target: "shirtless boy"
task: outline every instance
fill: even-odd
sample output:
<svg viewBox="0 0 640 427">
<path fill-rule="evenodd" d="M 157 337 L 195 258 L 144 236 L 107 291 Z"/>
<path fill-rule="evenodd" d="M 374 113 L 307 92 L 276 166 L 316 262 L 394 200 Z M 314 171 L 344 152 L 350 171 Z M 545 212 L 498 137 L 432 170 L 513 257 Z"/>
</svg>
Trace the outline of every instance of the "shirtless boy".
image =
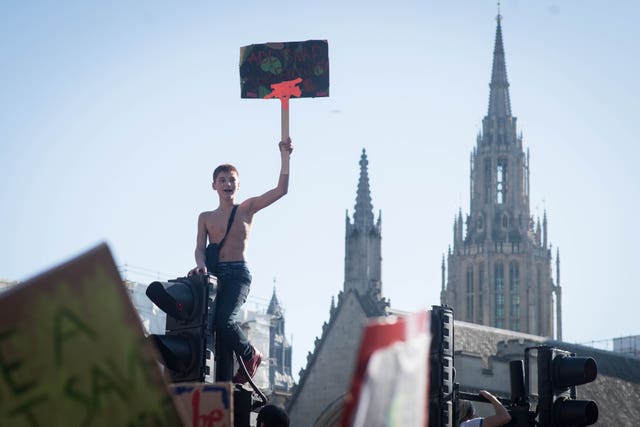
<svg viewBox="0 0 640 427">
<path fill-rule="evenodd" d="M 250 198 L 239 204 L 230 230 L 220 251 L 215 273 L 218 280 L 217 306 L 214 320 L 218 339 L 222 339 L 233 351 L 241 356 L 251 377 L 253 377 L 262 360 L 262 354 L 251 345 L 239 326 L 236 319 L 240 308 L 245 301 L 250 290 L 251 276 L 246 263 L 246 249 L 254 214 L 278 200 L 287 193 L 289 180 L 289 161 L 293 146 L 290 138 L 279 143 L 281 162 L 280 174 L 276 187 L 259 196 Z M 225 235 L 227 226 L 234 204 L 236 193 L 240 187 L 238 171 L 232 165 L 224 164 L 214 170 L 212 188 L 219 196 L 219 206 L 216 210 L 204 212 L 199 215 L 195 255 L 196 267 L 189 274 L 207 274 L 206 251 L 207 243 L 219 243 Z M 240 369 L 233 378 L 234 383 L 245 383 L 249 380 Z"/>
</svg>

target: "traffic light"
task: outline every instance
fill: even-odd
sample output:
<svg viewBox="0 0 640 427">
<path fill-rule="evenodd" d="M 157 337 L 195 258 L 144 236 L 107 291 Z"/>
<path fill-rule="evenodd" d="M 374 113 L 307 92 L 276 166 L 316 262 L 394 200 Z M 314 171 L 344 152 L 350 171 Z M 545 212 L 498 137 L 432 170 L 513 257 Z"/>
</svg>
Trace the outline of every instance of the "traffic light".
<svg viewBox="0 0 640 427">
<path fill-rule="evenodd" d="M 453 362 L 454 346 L 454 334 L 453 311 L 450 307 L 432 306 L 431 315 L 431 329 L 432 337 L 430 353 L 430 376 L 429 399 L 429 422 L 431 427 L 452 427 L 454 420 L 453 390 L 454 386 L 454 366 Z"/>
<path fill-rule="evenodd" d="M 150 339 L 154 342 L 160 353 L 166 367 L 173 382 L 198 381 L 203 382 L 208 369 L 206 365 L 207 353 L 206 339 L 208 334 L 208 319 L 210 284 L 208 275 L 195 275 L 162 282 L 156 281 L 147 286 L 146 294 L 153 303 L 166 313 L 166 335 L 150 335 Z"/>
<path fill-rule="evenodd" d="M 574 354 L 559 349 L 541 345 L 538 349 L 538 388 L 539 400 L 538 404 L 539 426 L 544 427 L 563 427 L 586 426 L 594 424 L 598 418 L 598 407 L 594 401 L 576 400 L 576 386 L 594 381 L 597 375 L 597 365 L 594 359 L 589 357 L 578 357 Z"/>
</svg>

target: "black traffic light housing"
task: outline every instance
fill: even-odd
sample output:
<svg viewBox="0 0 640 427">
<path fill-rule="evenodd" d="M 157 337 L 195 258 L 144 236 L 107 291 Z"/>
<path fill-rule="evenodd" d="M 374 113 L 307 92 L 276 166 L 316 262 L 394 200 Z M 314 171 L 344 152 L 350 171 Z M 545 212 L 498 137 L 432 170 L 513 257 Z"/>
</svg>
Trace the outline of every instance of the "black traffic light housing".
<svg viewBox="0 0 640 427">
<path fill-rule="evenodd" d="M 209 275 L 194 275 L 192 276 L 179 278 L 165 282 L 155 281 L 147 287 L 146 294 L 151 301 L 167 314 L 165 335 L 158 335 L 154 334 L 149 336 L 158 349 L 172 381 L 177 382 L 196 381 L 203 382 L 207 371 L 206 361 L 207 355 L 206 339 L 208 332 L 209 297 L 211 289 Z"/>
<path fill-rule="evenodd" d="M 429 423 L 433 427 L 452 427 L 455 418 L 454 395 L 454 317 L 452 308 L 445 306 L 432 306 L 431 315 L 431 333 L 432 337 L 430 353 Z"/>
<path fill-rule="evenodd" d="M 572 353 L 547 346 L 537 346 L 538 356 L 538 390 L 539 400 L 538 405 L 539 423 L 540 427 L 562 427 L 585 426 L 594 424 L 598 418 L 598 408 L 596 402 L 576 399 L 576 386 L 594 381 L 597 376 L 597 365 L 594 359 L 589 357 L 579 357 Z"/>
</svg>

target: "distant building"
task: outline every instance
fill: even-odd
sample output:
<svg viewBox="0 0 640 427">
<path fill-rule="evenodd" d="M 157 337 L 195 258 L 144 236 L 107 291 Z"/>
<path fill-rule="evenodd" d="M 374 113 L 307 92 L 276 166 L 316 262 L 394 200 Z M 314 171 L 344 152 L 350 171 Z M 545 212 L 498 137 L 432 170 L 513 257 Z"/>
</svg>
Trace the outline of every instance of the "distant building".
<svg viewBox="0 0 640 427">
<path fill-rule="evenodd" d="M 640 335 L 634 335 L 636 336 L 631 336 L 616 338 L 613 339 L 613 351 L 615 352 L 622 353 L 635 356 L 640 358 Z"/>
<path fill-rule="evenodd" d="M 529 174 L 529 154 L 523 153 L 522 136 L 517 134 L 516 120 L 511 111 L 500 15 L 498 16 L 490 88 L 488 112 L 482 123 L 482 131 L 477 137 L 477 145 L 471 154 L 470 175 L 470 212 L 464 220 L 460 210 L 454 221 L 453 244 L 447 255 L 448 272 L 445 286 L 445 262 L 442 260 L 442 281 L 441 304 L 452 307 L 458 319 L 484 325 L 548 337 L 562 339 L 561 318 L 561 296 L 559 280 L 559 252 L 556 257 L 558 283 L 553 283 L 551 272 L 552 255 L 548 240 L 546 211 L 541 224 L 539 217 L 536 223 L 530 213 Z M 554 292 L 556 296 L 557 334 L 554 334 Z"/>
<path fill-rule="evenodd" d="M 291 369 L 292 363 L 292 346 L 288 341 L 285 334 L 285 316 L 276 295 L 276 290 L 274 285 L 273 294 L 266 312 L 269 320 L 269 345 L 268 349 L 269 359 L 269 369 L 268 374 L 269 388 L 272 393 L 270 400 L 271 403 L 278 403 L 282 407 L 291 396 L 291 392 L 295 384 L 293 378 Z"/>
<path fill-rule="evenodd" d="M 636 427 L 640 418 L 640 358 L 624 354 L 553 340 L 543 337 L 459 321 L 454 321 L 454 363 L 456 371 L 456 380 L 460 385 L 460 391 L 476 393 L 483 388 L 499 396 L 510 397 L 510 385 L 509 362 L 513 360 L 522 360 L 525 348 L 545 345 L 561 349 L 583 357 L 593 357 L 597 364 L 598 373 L 596 381 L 577 387 L 577 399 L 594 400 L 598 404 L 599 416 L 597 426 Z M 537 404 L 537 368 L 536 357 L 531 358 L 532 367 L 530 379 L 531 405 L 534 410 Z"/>
</svg>

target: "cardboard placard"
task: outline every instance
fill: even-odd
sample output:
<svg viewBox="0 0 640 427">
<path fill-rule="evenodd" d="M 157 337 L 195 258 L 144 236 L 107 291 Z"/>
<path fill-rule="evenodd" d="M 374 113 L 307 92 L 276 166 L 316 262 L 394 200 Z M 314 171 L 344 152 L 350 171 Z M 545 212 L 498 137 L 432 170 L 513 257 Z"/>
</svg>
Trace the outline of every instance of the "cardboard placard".
<svg viewBox="0 0 640 427">
<path fill-rule="evenodd" d="M 180 426 L 182 420 L 172 401 L 158 364 L 155 351 L 145 338 L 139 318 L 135 311 L 107 246 L 101 245 L 76 258 L 19 285 L 0 295 L 0 426 L 24 427 L 51 426 Z"/>
<path fill-rule="evenodd" d="M 347 396 L 341 424 L 342 427 L 368 427 L 389 426 L 421 427 L 428 425 L 429 349 L 431 339 L 430 322 L 426 311 L 401 317 L 388 317 L 371 320 L 363 332 L 350 391 Z"/>
<path fill-rule="evenodd" d="M 210 384 L 193 382 L 195 383 L 187 383 L 175 384 L 170 386 L 171 392 L 177 404 L 186 416 L 187 425 L 193 427 L 233 427 L 233 396 L 232 383 L 222 382 Z"/>
<path fill-rule="evenodd" d="M 301 97 L 329 97 L 329 73 L 328 42 L 324 40 L 309 40 L 300 42 L 269 43 L 249 45 L 241 48 L 240 53 L 240 64 L 241 98 L 281 98 L 272 86 L 287 82 L 299 88 L 299 92 L 295 91 L 292 96 Z"/>
</svg>

